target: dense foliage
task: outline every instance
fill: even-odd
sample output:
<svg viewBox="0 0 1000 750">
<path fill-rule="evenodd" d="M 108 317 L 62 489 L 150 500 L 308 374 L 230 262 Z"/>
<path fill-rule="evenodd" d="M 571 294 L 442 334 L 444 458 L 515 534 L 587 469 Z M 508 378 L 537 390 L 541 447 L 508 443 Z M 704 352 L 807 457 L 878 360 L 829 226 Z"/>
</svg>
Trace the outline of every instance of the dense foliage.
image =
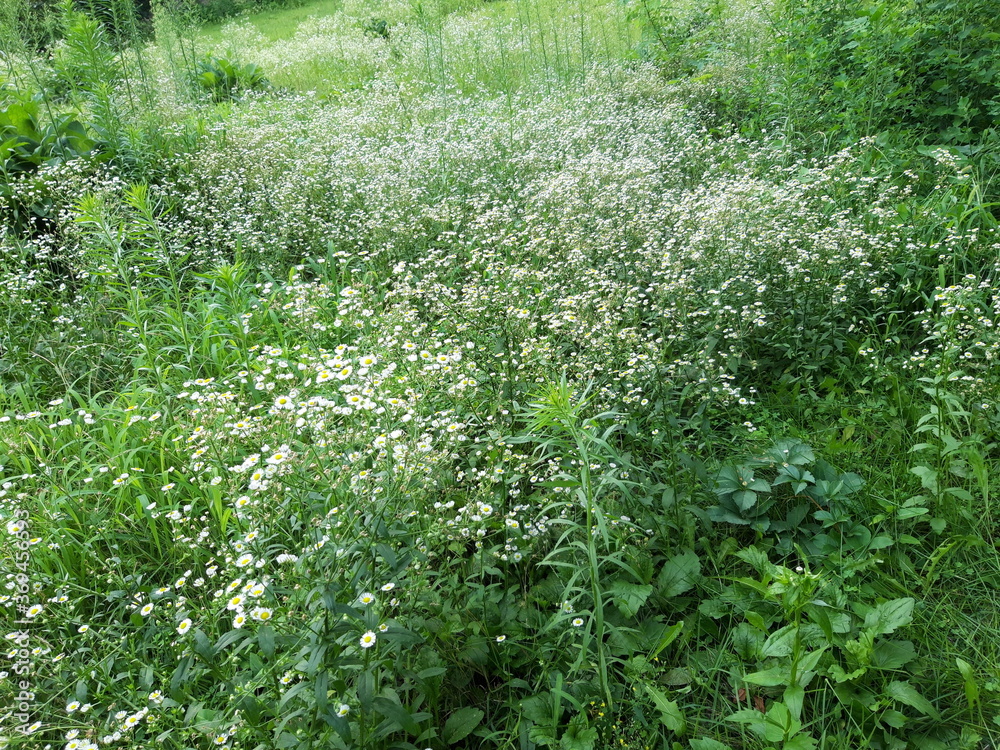
<svg viewBox="0 0 1000 750">
<path fill-rule="evenodd" d="M 947 2 L 767 4 L 508 0 L 489 3 L 346 0 L 331 14 L 303 19 L 278 39 L 251 16 L 202 33 L 183 8 L 154 8 L 152 44 L 133 13 L 125 26 L 67 2 L 54 15 L 61 35 L 43 55 L 29 33 L 4 35 L 0 123 L 0 528 L 0 628 L 9 642 L 0 672 L 0 748 L 212 748 L 433 748 L 745 750 L 982 750 L 997 743 L 1000 718 L 1000 567 L 992 512 L 1000 425 L 1000 285 L 993 186 L 995 77 L 984 54 L 997 20 L 971 0 L 961 21 Z"/>
<path fill-rule="evenodd" d="M 778 127 L 815 148 L 817 136 L 824 142 L 851 143 L 862 137 L 891 131 L 898 137 L 961 146 L 966 153 L 989 149 L 995 154 L 1000 111 L 1000 66 L 994 53 L 1000 38 L 1000 19 L 991 0 L 914 0 L 904 3 L 875 0 L 860 3 L 849 0 L 807 0 L 803 2 L 776 2 L 768 11 L 762 32 L 776 36 L 777 42 L 752 62 L 747 60 L 751 80 L 744 90 L 719 92 L 743 126 L 759 130 Z M 632 14 L 644 23 L 647 51 L 677 73 L 712 74 L 713 68 L 742 42 L 720 33 L 732 19 L 731 9 L 716 0 L 701 0 L 688 9 L 656 0 L 634 0 Z"/>
</svg>

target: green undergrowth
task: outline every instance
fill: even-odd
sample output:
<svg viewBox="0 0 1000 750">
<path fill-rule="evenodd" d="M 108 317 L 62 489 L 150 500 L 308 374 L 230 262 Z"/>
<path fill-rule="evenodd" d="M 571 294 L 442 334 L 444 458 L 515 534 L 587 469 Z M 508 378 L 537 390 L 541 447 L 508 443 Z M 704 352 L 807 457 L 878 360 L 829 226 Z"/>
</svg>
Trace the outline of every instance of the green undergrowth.
<svg viewBox="0 0 1000 750">
<path fill-rule="evenodd" d="M 561 750 L 987 750 L 1000 738 L 999 571 L 994 493 L 1000 420 L 1000 297 L 988 127 L 969 117 L 952 140 L 875 127 L 879 101 L 864 87 L 845 109 L 803 103 L 806 84 L 774 88 L 778 53 L 808 36 L 758 34 L 780 22 L 811 30 L 818 9 L 729 3 L 575 2 L 343 3 L 271 11 L 200 31 L 181 13 L 155 8 L 156 43 L 119 36 L 70 4 L 58 11 L 64 42 L 37 56 L 23 34 L 6 34 L 0 108 L 0 570 L 5 662 L 0 666 L 0 747 L 90 750 L 557 748 Z M 852 65 L 875 48 L 858 20 L 859 45 L 839 48 L 845 24 L 817 30 L 810 65 Z M 762 91 L 791 97 L 758 120 Z M 806 137 L 804 124 L 837 120 L 827 139 Z M 868 24 L 897 18 L 875 2 Z"/>
<path fill-rule="evenodd" d="M 248 20 L 268 40 L 275 41 L 287 38 L 293 35 L 298 27 L 309 19 L 329 16 L 337 12 L 341 6 L 341 0 L 322 0 L 298 6 L 274 9 L 248 16 Z M 224 28 L 226 21 L 200 25 L 199 33 L 205 44 L 221 44 L 224 40 Z"/>
</svg>

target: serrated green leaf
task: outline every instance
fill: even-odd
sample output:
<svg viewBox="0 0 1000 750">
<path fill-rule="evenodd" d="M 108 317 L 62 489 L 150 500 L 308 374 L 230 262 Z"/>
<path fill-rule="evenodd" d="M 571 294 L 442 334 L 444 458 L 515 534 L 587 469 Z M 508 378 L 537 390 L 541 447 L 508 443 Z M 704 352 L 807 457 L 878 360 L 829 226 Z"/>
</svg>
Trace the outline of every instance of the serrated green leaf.
<svg viewBox="0 0 1000 750">
<path fill-rule="evenodd" d="M 772 449 L 767 451 L 767 457 L 780 465 L 785 463 L 798 466 L 804 465 L 815 461 L 815 455 L 810 446 L 795 439 L 779 440 Z"/>
<path fill-rule="evenodd" d="M 841 666 L 835 663 L 829 667 L 829 676 L 833 678 L 837 683 L 849 682 L 867 673 L 867 667 L 860 667 L 850 672 L 846 672 Z"/>
</svg>

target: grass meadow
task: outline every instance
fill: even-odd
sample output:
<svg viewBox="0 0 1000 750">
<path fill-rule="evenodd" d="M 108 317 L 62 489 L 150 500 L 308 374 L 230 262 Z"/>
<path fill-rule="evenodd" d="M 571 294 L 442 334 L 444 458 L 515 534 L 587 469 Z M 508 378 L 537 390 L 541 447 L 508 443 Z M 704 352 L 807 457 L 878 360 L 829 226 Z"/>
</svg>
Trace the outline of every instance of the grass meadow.
<svg viewBox="0 0 1000 750">
<path fill-rule="evenodd" d="M 1000 453 L 1000 261 L 996 71 L 977 49 L 1000 33 L 988 3 L 972 0 L 960 25 L 943 2 L 727 0 L 325 0 L 205 21 L 196 4 L 156 4 L 145 21 L 126 0 L 42 6 L 13 0 L 0 10 L 0 652 L 0 747 L 9 750 L 441 750 L 448 747 L 517 750 L 990 750 L 1000 745 L 1000 520 L 992 511 Z"/>
</svg>

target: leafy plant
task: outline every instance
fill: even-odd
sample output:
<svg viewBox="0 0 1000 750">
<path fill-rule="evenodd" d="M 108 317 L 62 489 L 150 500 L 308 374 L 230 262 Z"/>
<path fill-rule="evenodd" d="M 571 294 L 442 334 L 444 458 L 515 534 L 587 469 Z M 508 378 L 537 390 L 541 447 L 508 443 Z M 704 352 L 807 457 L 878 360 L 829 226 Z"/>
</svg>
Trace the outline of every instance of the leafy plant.
<svg viewBox="0 0 1000 750">
<path fill-rule="evenodd" d="M 366 35 L 374 37 L 379 37 L 385 40 L 389 40 L 391 27 L 389 23 L 386 19 L 373 17 L 364 21 L 362 28 Z"/>
<path fill-rule="evenodd" d="M 744 621 L 733 634 L 739 655 L 752 670 L 742 676 L 749 702 L 751 691 L 762 690 L 772 704 L 765 710 L 747 707 L 728 716 L 726 720 L 743 725 L 764 741 L 781 743 L 782 748 L 815 748 L 816 741 L 807 730 L 813 712 L 834 701 L 833 715 L 848 719 L 855 737 L 865 737 L 872 748 L 898 747 L 900 741 L 932 728 L 926 721 L 939 722 L 941 714 L 904 675 L 918 657 L 913 642 L 892 637 L 911 623 L 916 600 L 906 597 L 869 603 L 851 602 L 836 577 L 824 573 L 773 565 L 762 551 L 752 547 L 735 553 L 760 573 L 760 579 L 738 579 L 734 585 L 750 597 L 742 602 Z"/>
<path fill-rule="evenodd" d="M 40 115 L 40 96 L 23 101 L 11 101 L 0 112 L 0 199 L 6 199 L 10 210 L 10 224 L 15 233 L 22 236 L 29 235 L 37 229 L 36 222 L 54 219 L 55 210 L 51 202 L 44 197 L 44 191 L 38 191 L 30 202 L 20 198 L 11 183 L 16 180 L 24 180 L 44 166 L 54 166 L 79 158 L 107 159 L 101 143 L 95 140 L 73 113 L 55 114 L 44 120 Z"/>
<path fill-rule="evenodd" d="M 803 539 L 815 529 L 801 524 L 811 512 L 816 520 L 837 525 L 845 519 L 834 520 L 837 514 L 844 512 L 846 500 L 864 484 L 861 477 L 853 473 L 839 473 L 829 464 L 816 456 L 809 446 L 797 440 L 781 440 L 761 456 L 737 465 L 723 466 L 715 480 L 715 493 L 720 502 L 708 510 L 708 517 L 713 521 L 749 526 L 760 533 L 773 531 L 784 538 L 786 552 L 792 539 Z M 825 548 L 826 540 L 814 539 L 808 543 L 818 553 L 831 551 Z M 767 479 L 757 475 L 761 469 L 767 470 Z"/>
<path fill-rule="evenodd" d="M 268 89 L 271 85 L 258 66 L 251 63 L 242 65 L 228 59 L 210 54 L 207 54 L 197 63 L 193 78 L 198 86 L 209 93 L 214 101 L 218 102 L 237 99 L 242 91 L 259 91 Z"/>
</svg>

